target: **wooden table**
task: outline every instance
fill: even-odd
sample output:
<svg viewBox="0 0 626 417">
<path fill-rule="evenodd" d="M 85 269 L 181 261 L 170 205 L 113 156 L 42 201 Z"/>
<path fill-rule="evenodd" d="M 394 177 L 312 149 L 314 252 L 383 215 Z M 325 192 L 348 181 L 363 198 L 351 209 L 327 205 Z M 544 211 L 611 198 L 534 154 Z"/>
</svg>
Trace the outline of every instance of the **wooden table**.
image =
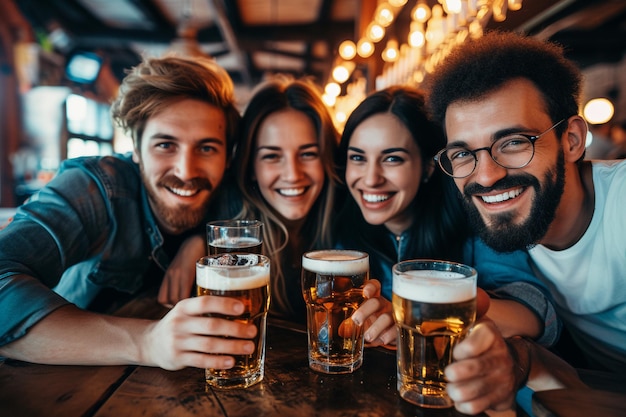
<svg viewBox="0 0 626 417">
<path fill-rule="evenodd" d="M 314 372 L 308 368 L 306 334 L 303 330 L 273 321 L 268 327 L 266 353 L 265 378 L 261 383 L 247 389 L 221 390 L 208 387 L 204 379 L 204 370 L 191 368 L 173 372 L 157 368 L 138 366 L 59 366 L 39 365 L 9 360 L 0 365 L 0 417 L 23 417 L 27 416 L 64 417 L 174 416 L 178 417 L 195 416 L 209 417 L 214 416 L 366 416 L 462 416 L 453 409 L 441 410 L 422 409 L 402 400 L 397 393 L 395 352 L 380 348 L 366 348 L 363 367 L 351 374 L 341 375 L 327 375 Z M 159 307 L 146 301 L 141 301 L 122 311 L 122 315 L 154 316 Z"/>
<path fill-rule="evenodd" d="M 533 414 L 537 417 L 622 417 L 626 416 L 626 376 L 617 374 L 591 370 L 578 370 L 579 375 L 584 383 L 588 385 L 589 389 L 581 388 L 557 389 L 537 392 L 533 394 L 532 404 Z"/>
</svg>

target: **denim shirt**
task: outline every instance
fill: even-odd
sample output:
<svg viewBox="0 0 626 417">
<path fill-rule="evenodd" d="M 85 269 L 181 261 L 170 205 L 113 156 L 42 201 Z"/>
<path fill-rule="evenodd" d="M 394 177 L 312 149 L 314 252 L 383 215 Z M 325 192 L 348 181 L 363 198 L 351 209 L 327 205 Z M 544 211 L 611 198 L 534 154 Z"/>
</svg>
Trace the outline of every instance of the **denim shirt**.
<svg viewBox="0 0 626 417">
<path fill-rule="evenodd" d="M 72 303 L 82 306 L 88 304 L 100 288 L 109 287 L 131 294 L 142 286 L 144 275 L 153 259 L 164 271 L 171 261 L 163 249 L 163 239 L 150 208 L 138 167 L 127 154 L 123 156 L 78 158 L 65 161 L 54 178 L 43 188 L 18 209 L 12 222 L 0 233 L 0 346 L 9 343 L 21 337 L 36 323 L 59 307 Z"/>
</svg>

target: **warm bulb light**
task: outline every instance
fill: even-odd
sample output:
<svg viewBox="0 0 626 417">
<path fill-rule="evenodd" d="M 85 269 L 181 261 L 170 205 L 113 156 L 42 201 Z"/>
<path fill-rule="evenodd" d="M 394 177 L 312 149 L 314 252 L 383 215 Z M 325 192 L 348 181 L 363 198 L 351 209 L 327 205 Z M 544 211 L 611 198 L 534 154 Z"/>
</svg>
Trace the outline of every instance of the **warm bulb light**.
<svg viewBox="0 0 626 417">
<path fill-rule="evenodd" d="M 383 39 L 383 38 L 385 34 L 385 29 L 380 25 L 376 23 L 372 22 L 368 27 L 367 32 L 367 36 L 371 41 L 375 43 L 378 42 Z"/>
<path fill-rule="evenodd" d="M 425 45 L 425 36 L 424 32 L 423 27 L 419 22 L 412 22 L 410 26 L 410 31 L 408 39 L 408 44 L 412 47 L 419 48 Z"/>
<path fill-rule="evenodd" d="M 382 59 L 386 62 L 393 62 L 397 60 L 399 55 L 398 47 L 398 43 L 396 40 L 392 39 L 387 42 L 387 45 L 384 51 L 383 50 Z"/>
<path fill-rule="evenodd" d="M 443 4 L 445 9 L 446 13 L 451 14 L 457 14 L 461 12 L 462 8 L 462 4 L 461 0 L 445 0 Z"/>
<path fill-rule="evenodd" d="M 371 42 L 367 39 L 363 38 L 358 41 L 357 46 L 357 52 L 361 58 L 366 58 L 370 57 L 373 53 L 375 48 L 374 47 L 373 43 Z"/>
<path fill-rule="evenodd" d="M 334 68 L 332 73 L 333 79 L 339 83 L 343 83 L 348 80 L 350 74 L 349 73 L 348 69 L 345 67 L 340 65 Z"/>
<path fill-rule="evenodd" d="M 345 60 L 349 60 L 353 59 L 356 55 L 357 51 L 356 46 L 353 41 L 349 40 L 345 40 L 340 44 L 339 49 L 339 55 Z"/>
<path fill-rule="evenodd" d="M 390 5 L 386 3 L 381 3 L 378 7 L 375 13 L 375 19 L 376 23 L 377 23 L 383 27 L 387 27 L 393 22 L 394 18 L 394 14 L 392 9 Z"/>
<path fill-rule="evenodd" d="M 389 4 L 394 7 L 400 7 L 404 6 L 407 2 L 409 0 L 389 0 Z"/>
<path fill-rule="evenodd" d="M 414 8 L 411 13 L 412 19 L 418 22 L 424 23 L 430 18 L 431 12 L 429 6 L 425 3 L 420 1 Z"/>
<path fill-rule="evenodd" d="M 614 113 L 614 107 L 612 103 L 608 99 L 604 98 L 596 98 L 589 101 L 584 107 L 583 111 L 583 115 L 588 122 L 592 124 L 602 124 L 607 122 L 613 117 Z"/>
<path fill-rule="evenodd" d="M 338 83 L 333 82 L 329 82 L 325 87 L 325 91 L 326 95 L 334 97 L 338 97 L 341 92 L 341 88 Z"/>
<path fill-rule="evenodd" d="M 508 0 L 508 9 L 512 11 L 517 11 L 521 9 L 522 7 L 522 0 Z"/>
<path fill-rule="evenodd" d="M 332 107 L 335 105 L 336 101 L 336 96 L 331 96 L 327 94 L 323 94 L 322 96 L 322 100 L 327 107 Z"/>
</svg>

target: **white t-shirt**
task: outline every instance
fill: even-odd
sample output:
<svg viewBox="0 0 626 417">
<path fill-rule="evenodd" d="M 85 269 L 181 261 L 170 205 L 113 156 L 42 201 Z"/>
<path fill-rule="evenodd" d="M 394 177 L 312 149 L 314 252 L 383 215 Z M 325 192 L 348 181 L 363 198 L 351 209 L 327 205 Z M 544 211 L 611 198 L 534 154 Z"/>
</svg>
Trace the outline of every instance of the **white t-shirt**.
<svg viewBox="0 0 626 417">
<path fill-rule="evenodd" d="M 557 251 L 538 245 L 529 251 L 541 278 L 550 289 L 558 313 L 590 361 L 608 368 L 626 370 L 626 161 L 594 161 L 592 167 L 595 196 L 595 207 L 590 225 L 579 241 L 568 249 Z M 571 217 L 579 214 L 572 212 Z"/>
</svg>

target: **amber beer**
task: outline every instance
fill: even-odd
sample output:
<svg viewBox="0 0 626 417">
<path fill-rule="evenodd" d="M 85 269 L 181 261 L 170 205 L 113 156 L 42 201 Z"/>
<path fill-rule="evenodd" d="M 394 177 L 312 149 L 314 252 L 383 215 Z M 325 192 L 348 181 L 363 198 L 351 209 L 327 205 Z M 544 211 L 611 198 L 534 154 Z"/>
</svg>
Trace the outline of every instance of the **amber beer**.
<svg viewBox="0 0 626 417">
<path fill-rule="evenodd" d="M 256 220 L 220 220 L 207 223 L 207 238 L 208 254 L 211 255 L 236 252 L 261 254 L 262 248 L 262 229 L 263 223 Z"/>
<path fill-rule="evenodd" d="M 346 250 L 324 250 L 305 253 L 302 259 L 302 282 L 303 294 L 307 309 L 308 349 L 310 368 L 323 373 L 349 373 L 361 367 L 363 352 L 363 329 L 352 321 L 351 316 L 364 300 L 362 288 L 368 279 L 369 271 L 369 256 L 365 252 Z"/>
<path fill-rule="evenodd" d="M 245 253 L 261 254 L 262 247 L 262 243 L 259 239 L 253 238 L 223 238 L 225 239 L 215 240 L 209 243 L 208 246 L 209 255 L 214 255 L 226 253 L 242 252 Z"/>
<path fill-rule="evenodd" d="M 264 375 L 266 320 L 270 302 L 269 284 L 270 278 L 270 263 L 268 258 L 262 255 L 237 253 L 203 257 L 196 263 L 197 296 L 208 295 L 229 297 L 241 300 L 245 307 L 244 313 L 239 316 L 232 317 L 211 313 L 209 316 L 226 318 L 232 320 L 248 323 L 253 323 L 258 329 L 257 335 L 253 340 L 256 346 L 254 352 L 248 355 L 233 355 L 235 359 L 235 365 L 229 369 L 206 369 L 205 374 L 207 383 L 212 386 L 222 388 L 245 388 L 262 380 Z"/>
<path fill-rule="evenodd" d="M 444 408 L 454 406 L 446 392 L 445 367 L 452 362 L 452 351 L 455 345 L 461 341 L 475 321 L 476 307 L 476 272 L 473 268 L 460 264 L 441 261 L 424 261 L 414 260 L 397 263 L 393 268 L 393 292 L 392 297 L 394 317 L 398 331 L 397 352 L 397 387 L 401 397 L 410 402 L 426 408 Z"/>
</svg>

